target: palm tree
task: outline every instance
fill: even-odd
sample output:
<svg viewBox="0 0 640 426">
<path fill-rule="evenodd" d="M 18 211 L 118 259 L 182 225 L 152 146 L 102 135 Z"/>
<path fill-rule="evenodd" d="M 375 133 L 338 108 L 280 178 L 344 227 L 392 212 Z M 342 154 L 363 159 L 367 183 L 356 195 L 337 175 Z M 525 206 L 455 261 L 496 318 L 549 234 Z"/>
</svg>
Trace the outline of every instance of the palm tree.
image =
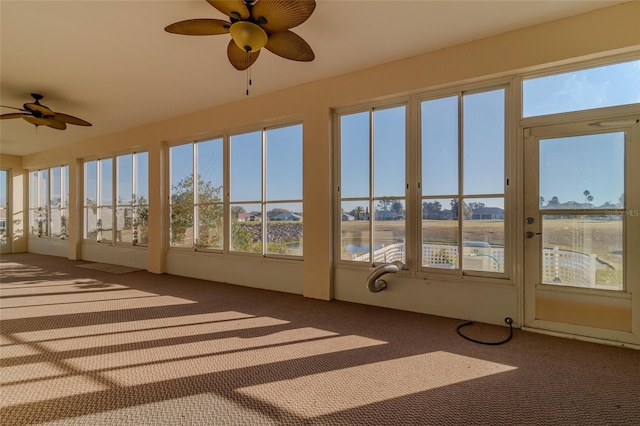
<svg viewBox="0 0 640 426">
<path fill-rule="evenodd" d="M 358 220 L 360 219 L 360 215 L 364 212 L 364 208 L 361 206 L 357 206 L 354 210 L 356 215 L 356 219 Z"/>
<path fill-rule="evenodd" d="M 583 193 L 583 194 L 585 198 L 585 203 L 586 205 L 589 195 L 590 197 L 590 192 L 589 190 L 585 190 Z"/>
</svg>

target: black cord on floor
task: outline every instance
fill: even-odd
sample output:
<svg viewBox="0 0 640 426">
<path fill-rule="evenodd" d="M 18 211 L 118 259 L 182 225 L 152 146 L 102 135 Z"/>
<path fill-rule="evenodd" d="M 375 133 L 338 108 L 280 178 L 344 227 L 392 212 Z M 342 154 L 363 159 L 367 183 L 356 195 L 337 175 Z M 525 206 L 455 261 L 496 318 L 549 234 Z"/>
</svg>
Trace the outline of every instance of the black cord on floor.
<svg viewBox="0 0 640 426">
<path fill-rule="evenodd" d="M 505 339 L 501 341 L 495 342 L 485 342 L 473 339 L 467 336 L 463 335 L 460 329 L 466 326 L 473 324 L 473 321 L 466 322 L 458 326 L 456 330 L 459 335 L 469 341 L 480 344 L 491 345 L 499 345 L 503 344 L 507 342 L 512 338 L 513 334 L 513 330 L 512 326 L 513 320 L 509 317 L 505 317 L 505 323 L 509 325 L 509 336 Z"/>
</svg>

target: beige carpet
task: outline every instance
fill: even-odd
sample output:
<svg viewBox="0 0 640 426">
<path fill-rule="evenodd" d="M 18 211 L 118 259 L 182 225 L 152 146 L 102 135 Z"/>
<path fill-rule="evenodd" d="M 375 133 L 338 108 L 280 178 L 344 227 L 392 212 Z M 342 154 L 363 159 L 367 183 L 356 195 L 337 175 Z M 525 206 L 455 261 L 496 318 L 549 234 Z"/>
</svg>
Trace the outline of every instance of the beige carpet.
<svg viewBox="0 0 640 426">
<path fill-rule="evenodd" d="M 115 274 L 123 274 L 133 272 L 140 271 L 140 269 L 131 267 L 102 263 L 88 263 L 84 264 L 76 265 L 76 267 L 88 269 Z"/>
<path fill-rule="evenodd" d="M 0 424 L 5 425 L 45 424 L 76 425 L 639 425 L 640 416 L 640 352 L 517 331 L 511 341 L 499 347 L 470 343 L 456 334 L 457 320 L 341 302 L 324 302 L 280 293 L 144 272 L 108 276 L 96 270 L 75 268 L 80 263 L 45 255 L 4 255 L 0 261 Z M 499 340 L 508 334 L 508 328 L 478 324 L 464 329 L 467 335 L 481 340 Z"/>
</svg>

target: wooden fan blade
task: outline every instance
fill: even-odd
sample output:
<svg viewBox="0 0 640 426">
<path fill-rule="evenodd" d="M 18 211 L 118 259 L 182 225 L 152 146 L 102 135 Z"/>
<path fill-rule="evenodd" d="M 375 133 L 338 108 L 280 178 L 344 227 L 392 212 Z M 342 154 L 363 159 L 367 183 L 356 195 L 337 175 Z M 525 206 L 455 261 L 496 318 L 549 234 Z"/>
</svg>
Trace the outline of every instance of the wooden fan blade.
<svg viewBox="0 0 640 426">
<path fill-rule="evenodd" d="M 271 34 L 265 48 L 277 55 L 290 60 L 308 62 L 314 60 L 315 54 L 307 42 L 301 37 L 291 31 L 287 31 L 275 32 Z"/>
<path fill-rule="evenodd" d="M 25 109 L 31 112 L 38 112 L 44 116 L 53 116 L 54 112 L 47 107 L 43 105 L 34 103 L 27 103 L 23 105 Z"/>
<path fill-rule="evenodd" d="M 44 125 L 48 125 L 51 123 L 51 119 L 45 118 L 39 118 L 31 116 L 23 116 L 24 120 L 28 122 L 37 126 Z"/>
<path fill-rule="evenodd" d="M 206 0 L 209 4 L 221 12 L 230 17 L 238 20 L 242 20 L 246 19 L 250 16 L 250 12 L 243 0 Z"/>
<path fill-rule="evenodd" d="M 55 120 L 60 122 L 65 123 L 82 126 L 92 126 L 92 124 L 86 121 L 76 117 L 69 115 L 61 113 L 56 112 L 53 118 Z"/>
<path fill-rule="evenodd" d="M 251 53 L 251 52 L 248 53 L 243 50 L 237 46 L 234 40 L 231 40 L 228 46 L 227 51 L 228 57 L 231 64 L 238 70 L 244 70 L 250 67 L 257 59 L 260 53 L 260 49 L 256 52 Z"/>
<path fill-rule="evenodd" d="M 49 127 L 60 130 L 65 130 L 67 126 L 66 125 L 64 122 L 54 119 L 48 119 L 49 121 L 50 122 L 46 125 Z"/>
<path fill-rule="evenodd" d="M 6 113 L 8 114 L 4 114 L 0 115 L 0 119 L 7 119 L 22 118 L 26 115 L 23 113 Z"/>
<path fill-rule="evenodd" d="M 170 33 L 186 35 L 195 35 L 199 36 L 204 35 L 215 35 L 228 33 L 231 23 L 222 20 L 214 19 L 192 19 L 174 23 L 166 27 L 165 30 Z"/>
<path fill-rule="evenodd" d="M 316 6 L 315 0 L 299 0 L 295 1 L 287 0 L 260 0 L 252 7 L 252 16 L 256 23 L 257 23 L 268 32 L 282 31 L 287 30 L 301 24 L 307 20 L 313 12 Z"/>
<path fill-rule="evenodd" d="M 2 105 L 0 105 L 0 107 L 12 109 L 20 111 L 24 111 L 27 112 L 24 109 L 15 107 L 8 106 Z"/>
</svg>

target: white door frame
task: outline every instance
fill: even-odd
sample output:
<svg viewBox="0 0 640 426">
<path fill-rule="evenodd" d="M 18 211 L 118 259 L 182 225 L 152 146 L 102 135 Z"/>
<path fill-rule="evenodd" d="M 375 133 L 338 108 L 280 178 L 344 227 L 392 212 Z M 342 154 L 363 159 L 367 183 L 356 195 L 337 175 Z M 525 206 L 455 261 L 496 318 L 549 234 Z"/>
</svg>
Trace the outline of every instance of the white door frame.
<svg viewBox="0 0 640 426">
<path fill-rule="evenodd" d="M 625 283 L 624 291 L 613 291 L 567 287 L 559 287 L 540 284 L 542 237 L 527 238 L 522 234 L 524 259 L 523 328 L 538 331 L 561 334 L 569 334 L 575 337 L 635 346 L 640 344 L 640 263 L 631 259 L 640 259 L 640 217 L 633 214 L 640 209 L 640 186 L 640 123 L 636 122 L 639 116 L 635 115 L 595 120 L 576 121 L 562 124 L 541 125 L 524 128 L 523 148 L 524 164 L 524 185 L 523 234 L 527 232 L 541 232 L 541 216 L 539 206 L 538 176 L 539 170 L 539 152 L 538 143 L 540 139 L 618 131 L 626 131 L 625 156 L 625 204 L 627 216 L 624 223 Z M 629 309 L 630 320 L 626 330 L 615 330 L 576 323 L 553 321 L 537 317 L 536 298 L 542 295 L 559 301 L 596 304 L 593 306 L 604 306 L 611 310 Z M 534 224 L 526 224 L 526 217 L 534 217 Z M 599 121 L 601 125 L 593 125 Z"/>
</svg>

